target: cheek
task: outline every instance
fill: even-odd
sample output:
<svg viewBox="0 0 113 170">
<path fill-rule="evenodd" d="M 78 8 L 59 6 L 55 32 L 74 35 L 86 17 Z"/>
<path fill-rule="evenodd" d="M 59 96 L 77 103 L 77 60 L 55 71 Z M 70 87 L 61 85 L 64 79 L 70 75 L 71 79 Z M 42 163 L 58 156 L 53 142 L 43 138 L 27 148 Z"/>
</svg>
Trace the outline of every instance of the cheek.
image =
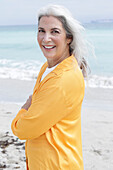
<svg viewBox="0 0 113 170">
<path fill-rule="evenodd" d="M 67 44 L 67 43 L 65 35 L 61 35 L 63 36 L 58 37 L 56 41 L 60 44 L 60 46 L 68 45 Z"/>
<path fill-rule="evenodd" d="M 56 37 L 52 39 L 54 43 L 58 46 L 62 46 L 62 38 L 60 37 Z"/>
</svg>

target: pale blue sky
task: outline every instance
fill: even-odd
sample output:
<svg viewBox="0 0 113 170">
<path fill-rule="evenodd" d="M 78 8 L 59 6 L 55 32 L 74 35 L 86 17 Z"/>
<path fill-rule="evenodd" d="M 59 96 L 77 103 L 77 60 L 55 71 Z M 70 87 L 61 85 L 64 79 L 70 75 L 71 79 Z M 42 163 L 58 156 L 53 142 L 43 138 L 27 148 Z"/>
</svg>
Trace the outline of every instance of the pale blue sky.
<svg viewBox="0 0 113 170">
<path fill-rule="evenodd" d="M 66 7 L 72 12 L 73 16 L 81 22 L 88 22 L 92 20 L 103 19 L 113 19 L 113 0 L 0 0 L 0 25 L 14 25 L 33 24 L 37 24 L 37 13 L 39 8 L 41 8 L 41 7 L 51 3 L 55 4 L 59 4 L 64 6 Z"/>
</svg>

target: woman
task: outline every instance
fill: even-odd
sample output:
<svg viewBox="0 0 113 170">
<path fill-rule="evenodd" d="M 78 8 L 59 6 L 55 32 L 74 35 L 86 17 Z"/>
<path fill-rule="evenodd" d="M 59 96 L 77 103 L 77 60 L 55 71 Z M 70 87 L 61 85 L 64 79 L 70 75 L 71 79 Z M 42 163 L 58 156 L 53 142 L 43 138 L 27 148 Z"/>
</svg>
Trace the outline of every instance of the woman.
<svg viewBox="0 0 113 170">
<path fill-rule="evenodd" d="M 39 11 L 38 20 L 38 32 L 37 39 L 40 47 L 47 61 L 42 67 L 39 73 L 36 84 L 34 88 L 33 94 L 22 107 L 12 123 L 12 132 L 22 140 L 26 140 L 26 161 L 28 170 L 83 170 L 82 144 L 81 139 L 81 108 L 84 95 L 84 80 L 83 75 L 86 75 L 87 71 L 87 64 L 83 56 L 87 53 L 85 41 L 82 38 L 81 33 L 84 29 L 79 23 L 78 21 L 74 20 L 68 10 L 60 6 L 55 5 L 51 5 L 43 8 Z"/>
</svg>

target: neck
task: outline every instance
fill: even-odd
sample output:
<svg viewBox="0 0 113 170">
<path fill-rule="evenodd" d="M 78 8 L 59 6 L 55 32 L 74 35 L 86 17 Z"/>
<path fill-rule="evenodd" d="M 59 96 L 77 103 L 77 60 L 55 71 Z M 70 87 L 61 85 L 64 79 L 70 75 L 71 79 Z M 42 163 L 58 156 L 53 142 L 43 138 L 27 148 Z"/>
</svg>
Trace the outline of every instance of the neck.
<svg viewBox="0 0 113 170">
<path fill-rule="evenodd" d="M 65 59 L 69 57 L 71 55 L 68 54 L 66 55 L 61 56 L 63 57 L 58 58 L 58 60 L 51 59 L 47 59 L 48 64 L 48 68 L 50 68 L 58 64 L 64 60 Z"/>
</svg>

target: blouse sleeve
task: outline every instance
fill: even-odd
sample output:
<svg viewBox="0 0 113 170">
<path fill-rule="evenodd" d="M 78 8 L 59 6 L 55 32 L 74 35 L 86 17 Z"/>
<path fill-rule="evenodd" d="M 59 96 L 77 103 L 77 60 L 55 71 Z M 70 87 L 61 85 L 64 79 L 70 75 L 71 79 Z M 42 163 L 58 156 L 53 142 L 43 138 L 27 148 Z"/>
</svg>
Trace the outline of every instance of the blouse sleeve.
<svg viewBox="0 0 113 170">
<path fill-rule="evenodd" d="M 52 85 L 50 79 L 49 81 L 43 84 L 39 91 L 37 90 L 33 96 L 32 99 L 32 103 L 28 110 L 28 111 L 24 109 L 21 109 L 13 121 L 11 126 L 12 128 L 13 133 L 21 139 L 25 140 L 30 139 L 37 138 L 41 135 L 46 132 L 59 121 L 67 114 L 67 107 L 65 102 L 65 98 L 63 93 L 62 88 L 56 85 L 56 84 L 52 79 Z"/>
<path fill-rule="evenodd" d="M 27 112 L 25 109 L 21 109 L 15 118 L 12 123 L 12 130 L 15 135 L 19 137 L 18 138 L 25 140 L 37 138 L 41 135 L 48 131 L 48 130 L 58 122 L 64 118 L 69 112 L 69 111 L 71 108 L 71 102 L 68 103 L 68 97 L 67 92 L 68 88 L 67 86 L 65 91 L 65 87 L 62 87 L 62 85 L 55 81 L 57 80 L 53 78 L 54 79 L 50 79 L 41 86 L 39 90 L 38 89 L 32 97 L 32 103 Z M 78 83 L 76 83 L 76 87 L 74 87 L 75 90 L 76 88 L 76 94 L 74 94 L 74 98 L 75 98 L 74 102 L 77 104 L 78 101 L 81 96 L 80 93 L 81 93 L 80 84 Z M 69 84 L 69 89 L 71 89 L 70 82 Z"/>
</svg>

